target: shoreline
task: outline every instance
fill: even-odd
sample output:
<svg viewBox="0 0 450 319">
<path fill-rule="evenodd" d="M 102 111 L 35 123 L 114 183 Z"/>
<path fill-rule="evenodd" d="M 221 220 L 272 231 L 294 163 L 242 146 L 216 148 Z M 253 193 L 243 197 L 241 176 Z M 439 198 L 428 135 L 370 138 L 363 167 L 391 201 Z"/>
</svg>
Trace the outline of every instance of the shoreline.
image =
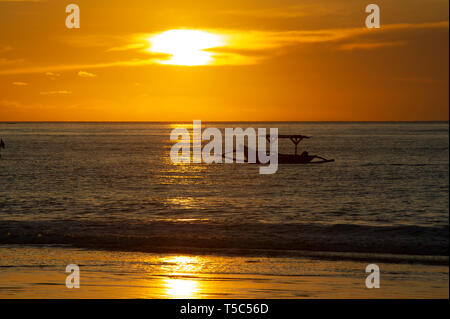
<svg viewBox="0 0 450 319">
<path fill-rule="evenodd" d="M 288 225 L 254 224 L 226 225 L 198 222 L 155 222 L 119 224 L 103 221 L 29 221 L 5 221 L 0 221 L 0 244 L 15 245 L 63 245 L 76 248 L 85 248 L 95 250 L 164 253 L 222 254 L 236 256 L 306 257 L 339 260 L 370 261 L 374 259 L 392 263 L 416 263 L 436 265 L 449 265 L 448 248 L 448 227 L 419 227 L 415 226 L 393 227 L 372 227 L 353 225 Z"/>
<path fill-rule="evenodd" d="M 392 264 L 418 265 L 429 266 L 449 266 L 449 256 L 437 255 L 411 255 L 407 254 L 399 255 L 393 254 L 371 253 L 349 252 L 327 251 L 289 250 L 250 249 L 230 248 L 208 248 L 171 246 L 142 249 L 137 248 L 135 249 L 115 246 L 113 247 L 86 245 L 58 244 L 32 243 L 33 244 L 21 243 L 6 243 L 0 242 L 0 247 L 49 247 L 67 249 L 80 249 L 90 251 L 119 252 L 126 253 L 170 254 L 195 255 L 203 256 L 246 257 L 250 258 L 254 257 L 279 258 L 308 258 L 327 261 L 339 261 L 370 262 L 374 261 Z"/>
<path fill-rule="evenodd" d="M 0 245 L 0 252 L 3 257 L 0 263 L 0 297 L 5 298 L 183 298 L 271 298 L 275 299 L 284 298 L 294 299 L 301 298 L 448 298 L 448 266 L 384 263 L 377 261 L 381 271 L 381 289 L 366 289 L 365 284 L 367 262 L 344 260 L 329 260 L 306 257 L 274 257 L 201 255 L 197 254 L 151 253 L 108 251 L 62 247 L 40 246 Z M 69 289 L 65 288 L 65 265 L 74 263 L 80 266 L 81 289 Z"/>
</svg>

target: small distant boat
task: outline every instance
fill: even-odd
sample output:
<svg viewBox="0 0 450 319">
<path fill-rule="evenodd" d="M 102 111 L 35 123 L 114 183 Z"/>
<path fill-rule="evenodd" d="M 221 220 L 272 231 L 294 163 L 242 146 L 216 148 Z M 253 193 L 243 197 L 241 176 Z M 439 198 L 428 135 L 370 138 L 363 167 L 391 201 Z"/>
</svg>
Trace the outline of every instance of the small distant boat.
<svg viewBox="0 0 450 319">
<path fill-rule="evenodd" d="M 286 154 L 278 153 L 278 164 L 320 164 L 334 162 L 334 159 L 327 159 L 323 157 L 316 155 L 310 155 L 306 150 L 299 155 L 298 154 L 298 144 L 304 139 L 308 139 L 312 137 L 301 135 L 279 135 L 278 138 L 281 139 L 289 139 L 295 144 L 295 149 L 294 154 Z M 248 162 L 248 157 L 249 151 L 254 151 L 250 149 L 244 144 L 244 162 Z M 270 142 L 270 136 L 267 134 L 266 139 Z M 256 163 L 261 164 L 257 158 Z"/>
<path fill-rule="evenodd" d="M 316 155 L 311 155 L 306 151 L 302 152 L 299 156 L 297 153 L 298 149 L 298 145 L 303 139 L 307 139 L 311 138 L 310 136 L 298 135 L 279 135 L 278 138 L 285 139 L 289 139 L 295 144 L 295 149 L 294 154 L 284 154 L 278 153 L 278 163 L 281 164 L 320 164 L 334 162 L 334 159 L 327 159 L 323 157 Z M 267 136 L 268 141 L 270 136 Z"/>
</svg>

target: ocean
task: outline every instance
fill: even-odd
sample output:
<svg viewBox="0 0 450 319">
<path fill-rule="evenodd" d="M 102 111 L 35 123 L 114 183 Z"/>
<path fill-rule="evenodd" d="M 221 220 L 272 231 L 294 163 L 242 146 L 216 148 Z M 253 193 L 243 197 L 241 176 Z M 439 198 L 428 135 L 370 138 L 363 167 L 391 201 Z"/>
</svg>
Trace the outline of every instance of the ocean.
<svg viewBox="0 0 450 319">
<path fill-rule="evenodd" d="M 72 250 L 132 253 L 225 256 L 236 258 L 267 258 L 271 260 L 299 260 L 303 258 L 342 262 L 413 264 L 444 267 L 444 282 L 448 292 L 449 205 L 449 122 L 383 123 L 346 122 L 220 123 L 204 123 L 203 128 L 216 127 L 222 130 L 227 127 L 277 127 L 280 134 L 305 134 L 313 137 L 300 143 L 299 150 L 335 159 L 335 162 L 316 165 L 280 165 L 274 175 L 259 175 L 259 165 L 243 164 L 172 164 L 169 155 L 171 146 L 170 131 L 177 127 L 191 128 L 193 123 L 0 123 L 0 137 L 5 141 L 6 149 L 0 151 L 0 250 L 11 257 L 1 267 L 19 267 L 8 252 L 39 247 Z M 279 140 L 280 153 L 292 153 L 295 146 L 288 140 Z"/>
</svg>

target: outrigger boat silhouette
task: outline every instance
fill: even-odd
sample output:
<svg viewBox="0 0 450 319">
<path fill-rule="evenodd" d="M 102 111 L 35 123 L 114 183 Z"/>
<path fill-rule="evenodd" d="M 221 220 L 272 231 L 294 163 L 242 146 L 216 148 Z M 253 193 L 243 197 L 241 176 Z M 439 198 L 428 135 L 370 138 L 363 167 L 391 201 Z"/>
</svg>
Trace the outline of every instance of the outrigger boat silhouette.
<svg viewBox="0 0 450 319">
<path fill-rule="evenodd" d="M 310 136 L 298 135 L 279 135 L 278 138 L 281 139 L 289 139 L 293 142 L 295 146 L 295 150 L 294 154 L 284 154 L 278 153 L 278 164 L 319 164 L 332 162 L 336 161 L 333 159 L 327 159 L 323 157 L 316 155 L 311 155 L 306 151 L 302 152 L 299 156 L 297 153 L 298 149 L 298 145 L 303 139 L 307 139 L 311 138 Z M 267 136 L 268 141 L 270 142 L 270 138 L 271 137 Z M 314 160 L 318 158 L 320 160 Z"/>
<path fill-rule="evenodd" d="M 286 154 L 278 153 L 278 164 L 320 164 L 334 162 L 334 159 L 327 159 L 323 157 L 316 155 L 310 155 L 306 150 L 299 155 L 298 154 L 298 145 L 303 139 L 307 139 L 311 138 L 310 136 L 298 135 L 278 135 L 278 139 L 290 139 L 294 143 L 295 147 L 294 154 Z M 243 145 L 244 151 L 244 162 L 248 162 L 248 155 L 251 150 L 247 145 Z M 270 136 L 268 134 L 266 138 L 270 144 Z M 256 164 L 261 164 L 257 158 L 256 160 Z M 237 153 L 234 150 L 233 153 Z"/>
</svg>

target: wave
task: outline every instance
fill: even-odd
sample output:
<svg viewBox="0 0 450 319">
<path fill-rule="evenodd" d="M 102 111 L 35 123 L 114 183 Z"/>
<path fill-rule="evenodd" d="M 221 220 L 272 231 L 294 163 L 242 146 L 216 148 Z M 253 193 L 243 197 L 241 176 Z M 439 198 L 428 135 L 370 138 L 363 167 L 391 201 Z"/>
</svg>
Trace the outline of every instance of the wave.
<svg viewBox="0 0 450 319">
<path fill-rule="evenodd" d="M 237 255 L 294 256 L 305 256 L 330 259 L 378 260 L 376 261 L 436 264 L 448 264 L 449 227 L 395 226 L 373 226 L 346 224 L 325 225 L 321 224 L 279 224 L 257 223 L 223 223 L 207 221 L 185 221 L 181 222 L 159 221 L 142 222 L 122 221 L 115 223 L 111 221 L 55 220 L 43 221 L 4 221 L 0 222 L 0 244 L 27 244 L 68 245 L 74 247 L 97 249 L 151 252 L 204 253 L 221 253 Z"/>
</svg>

